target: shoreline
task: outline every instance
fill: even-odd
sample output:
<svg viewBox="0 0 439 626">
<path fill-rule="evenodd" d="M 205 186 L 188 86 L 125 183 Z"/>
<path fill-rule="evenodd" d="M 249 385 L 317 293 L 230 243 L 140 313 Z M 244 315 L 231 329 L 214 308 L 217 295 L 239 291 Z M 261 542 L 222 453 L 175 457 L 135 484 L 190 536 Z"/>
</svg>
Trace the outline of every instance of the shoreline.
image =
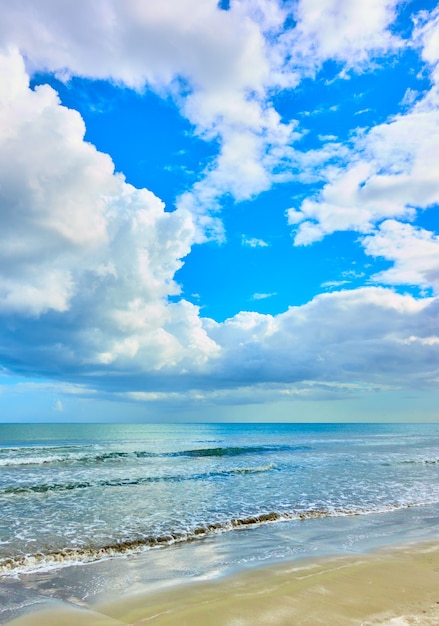
<svg viewBox="0 0 439 626">
<path fill-rule="evenodd" d="M 295 624 L 341 626 L 359 624 L 365 626 L 381 624 L 391 626 L 426 625 L 439 625 L 439 541 L 418 543 L 408 543 L 395 548 L 384 548 L 362 554 L 309 558 L 267 565 L 211 580 L 185 582 L 161 590 L 126 593 L 111 601 L 102 601 L 84 608 L 49 599 L 40 609 L 7 622 L 8 626 L 99 626 L 133 625 L 172 626 L 284 626 Z"/>
</svg>

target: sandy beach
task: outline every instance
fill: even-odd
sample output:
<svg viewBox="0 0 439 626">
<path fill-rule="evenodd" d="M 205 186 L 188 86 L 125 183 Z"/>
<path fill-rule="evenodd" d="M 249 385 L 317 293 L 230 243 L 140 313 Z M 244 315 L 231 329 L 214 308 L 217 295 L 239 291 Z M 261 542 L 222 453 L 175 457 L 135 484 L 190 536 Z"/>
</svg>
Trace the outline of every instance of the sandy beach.
<svg viewBox="0 0 439 626">
<path fill-rule="evenodd" d="M 439 624 L 439 543 L 424 543 L 361 555 L 313 560 L 302 560 L 248 571 L 214 581 L 185 584 L 154 593 L 128 593 L 120 598 L 93 606 L 81 608 L 59 606 L 22 616 L 9 622 L 10 626 L 100 626 L 122 624 L 136 626 L 143 624 L 158 626 L 232 626 L 343 625 L 358 624 L 364 626 L 383 624 L 395 626 Z"/>
</svg>

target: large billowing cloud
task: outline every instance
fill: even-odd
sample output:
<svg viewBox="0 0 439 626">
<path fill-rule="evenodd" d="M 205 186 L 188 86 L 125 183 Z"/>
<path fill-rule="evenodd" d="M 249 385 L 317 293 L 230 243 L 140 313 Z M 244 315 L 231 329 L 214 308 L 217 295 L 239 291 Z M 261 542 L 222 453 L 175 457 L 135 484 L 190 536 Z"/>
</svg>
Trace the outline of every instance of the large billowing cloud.
<svg viewBox="0 0 439 626">
<path fill-rule="evenodd" d="M 253 313 L 241 313 L 222 324 L 209 323 L 209 333 L 224 349 L 221 376 L 228 371 L 231 380 L 243 382 L 296 382 L 313 381 L 342 383 L 363 381 L 372 384 L 410 385 L 421 381 L 430 382 L 439 375 L 439 358 L 437 343 L 438 302 L 435 298 L 418 300 L 410 296 L 402 296 L 383 288 L 365 288 L 354 291 L 342 291 L 318 296 L 306 305 L 291 308 L 286 312 L 275 317 Z"/>
<path fill-rule="evenodd" d="M 18 364 L 28 359 L 34 365 L 43 360 L 55 370 L 70 364 L 75 367 L 114 363 L 124 367 L 131 360 L 142 363 L 143 371 L 159 369 L 166 364 L 175 365 L 189 359 L 191 363 L 203 362 L 216 348 L 201 327 L 196 307 L 186 302 L 168 304 L 167 298 L 180 292 L 173 276 L 189 251 L 194 237 L 194 225 L 191 215 L 183 210 L 165 212 L 163 203 L 148 190 L 136 189 L 124 181 L 123 176 L 115 174 L 111 159 L 84 141 L 85 126 L 79 114 L 60 105 L 55 92 L 47 85 L 30 90 L 21 55 L 13 52 L 0 57 L 0 209 L 2 228 L 0 234 L 0 313 L 4 320 L 3 357 Z M 31 342 L 26 334 L 32 327 L 35 339 Z M 28 341 L 28 358 L 22 352 Z"/>
</svg>

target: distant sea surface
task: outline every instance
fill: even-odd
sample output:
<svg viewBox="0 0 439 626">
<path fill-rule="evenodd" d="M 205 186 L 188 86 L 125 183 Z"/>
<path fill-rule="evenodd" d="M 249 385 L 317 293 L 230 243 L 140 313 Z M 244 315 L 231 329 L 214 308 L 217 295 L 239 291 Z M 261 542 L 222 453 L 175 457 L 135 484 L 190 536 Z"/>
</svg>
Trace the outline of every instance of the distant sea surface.
<svg viewBox="0 0 439 626">
<path fill-rule="evenodd" d="M 256 424 L 130 425 L 62 424 L 4 425 L 0 426 L 0 576 L 11 576 L 149 551 L 156 548 L 201 541 L 216 536 L 236 536 L 244 529 L 294 528 L 296 538 L 314 520 L 331 520 L 338 518 L 378 515 L 384 526 L 387 518 L 399 510 L 412 509 L 419 524 L 422 512 L 428 511 L 435 524 L 439 502 L 439 428 L 438 424 L 364 425 Z"/>
</svg>

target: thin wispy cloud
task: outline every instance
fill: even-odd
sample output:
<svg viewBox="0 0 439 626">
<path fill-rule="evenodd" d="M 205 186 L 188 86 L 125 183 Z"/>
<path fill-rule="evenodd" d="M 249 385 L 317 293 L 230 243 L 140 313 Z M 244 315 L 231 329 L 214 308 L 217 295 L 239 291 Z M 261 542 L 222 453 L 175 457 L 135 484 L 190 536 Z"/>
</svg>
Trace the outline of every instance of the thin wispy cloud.
<svg viewBox="0 0 439 626">
<path fill-rule="evenodd" d="M 267 247 L 270 245 L 264 239 L 248 237 L 244 235 L 242 237 L 242 245 L 254 248 L 263 247 Z"/>
<path fill-rule="evenodd" d="M 270 298 L 277 295 L 276 291 L 272 293 L 254 293 L 252 297 L 253 300 L 264 300 L 268 298 Z"/>
</svg>

